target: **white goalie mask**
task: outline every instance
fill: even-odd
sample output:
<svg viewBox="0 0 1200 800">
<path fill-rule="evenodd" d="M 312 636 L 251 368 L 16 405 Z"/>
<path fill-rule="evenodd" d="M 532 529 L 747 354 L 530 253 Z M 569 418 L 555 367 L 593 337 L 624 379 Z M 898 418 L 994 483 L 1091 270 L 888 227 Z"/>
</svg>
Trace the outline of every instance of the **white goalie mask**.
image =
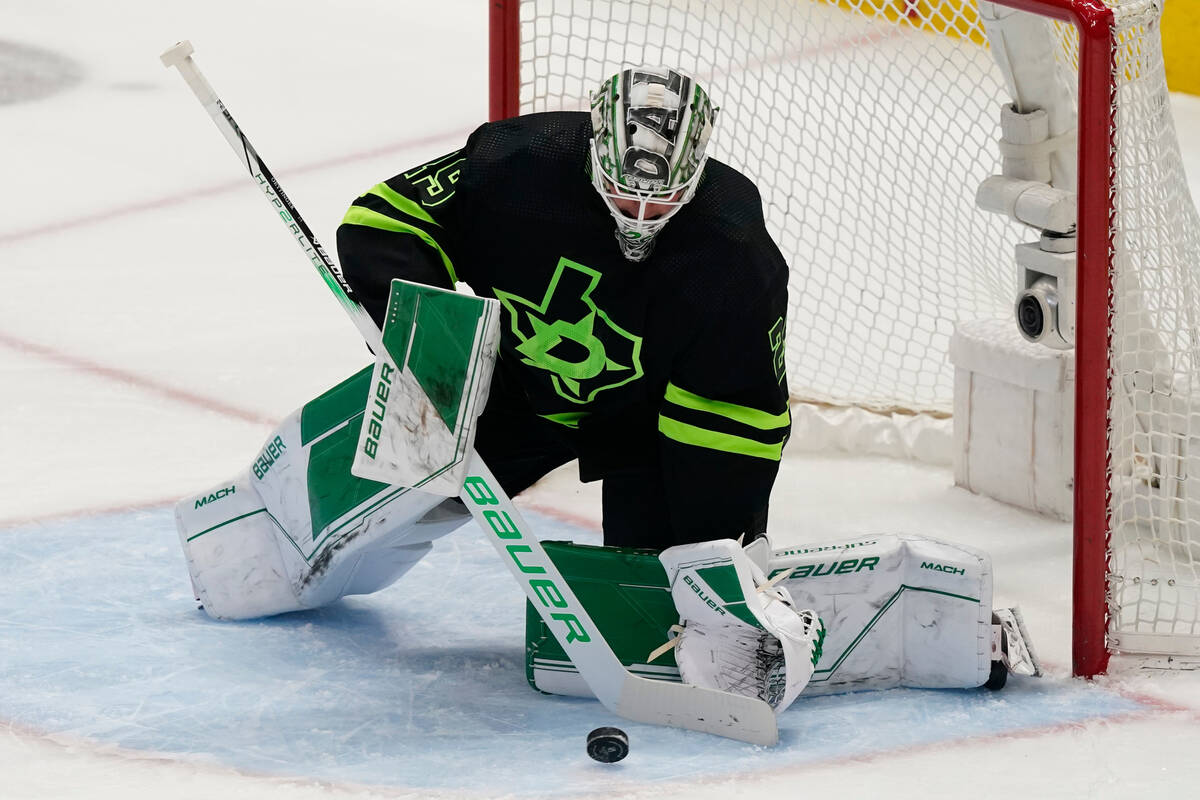
<svg viewBox="0 0 1200 800">
<path fill-rule="evenodd" d="M 706 162 L 705 150 L 711 134 L 716 112 L 705 92 L 690 76 L 666 67 L 628 68 L 606 80 L 592 96 L 591 178 L 617 224 L 616 236 L 624 256 L 633 262 L 648 259 L 658 232 L 693 196 Z"/>
</svg>

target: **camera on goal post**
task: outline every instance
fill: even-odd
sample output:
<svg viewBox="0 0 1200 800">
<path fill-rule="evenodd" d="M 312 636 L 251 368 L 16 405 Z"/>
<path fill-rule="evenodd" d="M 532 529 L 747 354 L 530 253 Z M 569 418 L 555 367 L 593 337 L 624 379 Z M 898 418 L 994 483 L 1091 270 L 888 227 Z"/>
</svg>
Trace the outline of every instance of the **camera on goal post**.
<svg viewBox="0 0 1200 800">
<path fill-rule="evenodd" d="M 1018 245 L 1016 249 L 1018 272 L 1018 293 L 1014 309 L 1019 331 L 1026 340 L 1058 350 L 1070 349 L 1074 346 L 1075 332 L 1075 238 L 1073 234 L 1062 234 L 1046 231 L 1039 242 Z"/>
<path fill-rule="evenodd" d="M 1063 174 L 1074 161 L 1074 128 L 1061 120 L 1062 132 L 1052 136 L 1049 113 L 1040 108 L 1021 113 L 1012 103 L 1001 107 L 1003 174 L 989 176 L 977 188 L 976 203 L 981 209 L 1003 215 L 1041 233 L 1037 242 L 1016 245 L 1018 291 L 1014 309 L 1018 329 L 1025 340 L 1061 351 L 1074 347 L 1075 332 L 1077 199 L 1073 175 Z"/>
</svg>

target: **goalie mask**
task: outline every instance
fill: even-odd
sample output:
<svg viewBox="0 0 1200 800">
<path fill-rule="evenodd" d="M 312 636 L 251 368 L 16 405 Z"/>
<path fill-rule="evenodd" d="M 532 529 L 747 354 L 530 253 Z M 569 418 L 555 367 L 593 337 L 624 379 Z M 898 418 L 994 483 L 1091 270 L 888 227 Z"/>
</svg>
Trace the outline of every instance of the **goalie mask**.
<svg viewBox="0 0 1200 800">
<path fill-rule="evenodd" d="M 625 257 L 633 262 L 647 259 L 652 251 L 655 236 L 675 213 L 693 197 L 707 158 L 704 152 L 711 134 L 716 112 L 704 90 L 689 76 L 663 66 L 626 69 L 604 82 L 591 98 L 593 136 L 591 144 L 591 178 L 617 223 L 616 236 Z"/>
</svg>

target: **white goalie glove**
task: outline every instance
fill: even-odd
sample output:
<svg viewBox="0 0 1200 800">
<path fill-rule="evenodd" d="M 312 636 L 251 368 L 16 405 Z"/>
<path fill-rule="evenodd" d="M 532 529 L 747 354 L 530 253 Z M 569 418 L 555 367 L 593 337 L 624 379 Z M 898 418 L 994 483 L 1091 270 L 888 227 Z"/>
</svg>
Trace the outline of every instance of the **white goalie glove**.
<svg viewBox="0 0 1200 800">
<path fill-rule="evenodd" d="M 762 569 L 732 539 L 671 547 L 660 554 L 682 624 L 672 627 L 677 638 L 651 655 L 651 660 L 673 645 L 682 680 L 686 683 L 762 699 L 778 713 L 786 709 L 809 682 L 820 654 L 825 628 L 815 611 L 797 609 L 787 589 L 769 584 Z"/>
</svg>

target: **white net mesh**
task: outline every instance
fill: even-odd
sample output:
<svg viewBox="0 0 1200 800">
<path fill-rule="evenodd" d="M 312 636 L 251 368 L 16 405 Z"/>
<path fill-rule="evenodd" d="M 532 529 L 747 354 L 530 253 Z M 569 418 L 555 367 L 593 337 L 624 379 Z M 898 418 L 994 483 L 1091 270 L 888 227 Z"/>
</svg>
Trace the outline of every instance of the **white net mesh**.
<svg viewBox="0 0 1200 800">
<path fill-rule="evenodd" d="M 1110 363 L 1114 374 L 1110 434 L 1112 482 L 1111 523 L 1110 629 L 1114 643 L 1124 651 L 1200 654 L 1200 389 L 1200 223 L 1188 189 L 1170 110 L 1159 33 L 1157 4 L 1143 1 L 1113 4 L 1118 11 L 1115 150 L 1114 310 Z"/>
<path fill-rule="evenodd" d="M 696 74 L 721 110 L 711 152 L 753 178 L 763 194 L 768 225 L 791 267 L 787 373 L 794 398 L 862 408 L 950 412 L 954 380 L 946 350 L 956 321 L 1011 317 L 1016 286 L 1013 247 L 1037 234 L 974 205 L 976 187 L 999 169 L 999 110 L 1010 94 L 991 54 L 973 0 L 526 0 L 521 7 L 520 112 L 587 108 L 587 94 L 604 78 L 625 66 L 664 63 Z M 1120 648 L 1152 650 L 1166 633 L 1167 649 L 1200 651 L 1197 568 L 1200 538 L 1200 365 L 1200 241 L 1168 108 L 1155 4 L 1149 0 L 1105 0 L 1119 19 L 1114 280 L 1116 295 L 1112 333 L 1110 632 Z M 1072 26 L 1053 23 L 1060 80 L 1075 92 L 1079 40 Z"/>
<path fill-rule="evenodd" d="M 723 2 L 590 2 L 586 0 L 537 0 L 523 4 L 521 112 L 587 108 L 587 95 L 603 77 L 631 64 L 658 63 L 681 67 L 699 77 L 721 109 L 711 153 L 754 178 L 763 194 L 768 225 L 792 267 L 788 377 L 793 396 L 836 404 L 950 412 L 954 376 L 945 353 L 955 320 L 1007 315 L 1013 301 L 1012 245 L 1021 239 L 1010 222 L 974 209 L 974 191 L 981 180 L 996 171 L 999 106 L 1007 94 L 987 51 L 973 8 L 948 3 L 912 16 L 896 15 L 891 0 L 864 0 L 846 7 L 792 0 L 727 0 Z"/>
</svg>

